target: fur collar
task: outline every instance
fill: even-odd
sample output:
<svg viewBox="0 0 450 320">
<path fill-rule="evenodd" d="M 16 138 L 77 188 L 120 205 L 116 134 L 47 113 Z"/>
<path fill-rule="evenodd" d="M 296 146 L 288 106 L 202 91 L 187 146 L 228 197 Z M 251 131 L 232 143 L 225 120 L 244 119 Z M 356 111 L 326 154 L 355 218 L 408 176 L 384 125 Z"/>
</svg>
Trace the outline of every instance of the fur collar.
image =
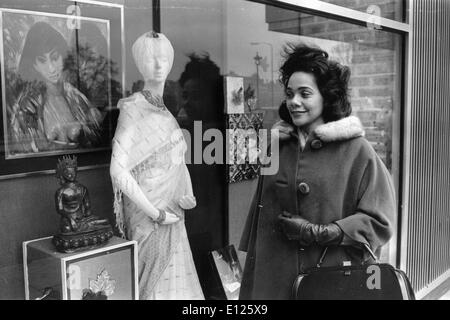
<svg viewBox="0 0 450 320">
<path fill-rule="evenodd" d="M 362 125 L 360 120 L 355 116 L 350 116 L 345 118 L 318 126 L 314 131 L 315 135 L 324 142 L 328 142 L 337 141 L 347 140 L 358 137 L 364 136 L 365 132 Z"/>
<path fill-rule="evenodd" d="M 324 142 L 328 142 L 348 140 L 353 138 L 365 136 L 365 132 L 359 119 L 355 116 L 350 116 L 339 120 L 331 122 L 329 122 L 319 126 L 314 130 L 313 135 Z M 278 134 L 274 134 L 281 140 L 285 140 L 291 137 L 299 138 L 297 129 L 296 131 L 293 126 L 282 120 L 281 120 L 273 125 L 272 129 L 278 130 Z"/>
</svg>

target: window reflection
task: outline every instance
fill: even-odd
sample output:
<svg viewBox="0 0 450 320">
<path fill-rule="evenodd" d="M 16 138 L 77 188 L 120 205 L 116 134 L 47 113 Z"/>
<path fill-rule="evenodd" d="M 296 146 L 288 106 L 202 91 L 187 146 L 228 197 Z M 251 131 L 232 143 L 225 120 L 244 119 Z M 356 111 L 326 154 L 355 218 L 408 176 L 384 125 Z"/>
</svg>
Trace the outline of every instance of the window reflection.
<svg viewBox="0 0 450 320">
<path fill-rule="evenodd" d="M 377 16 L 398 21 L 404 21 L 403 11 L 405 0 L 321 0 L 321 1 L 345 7 L 351 9 L 368 13 Z"/>
</svg>

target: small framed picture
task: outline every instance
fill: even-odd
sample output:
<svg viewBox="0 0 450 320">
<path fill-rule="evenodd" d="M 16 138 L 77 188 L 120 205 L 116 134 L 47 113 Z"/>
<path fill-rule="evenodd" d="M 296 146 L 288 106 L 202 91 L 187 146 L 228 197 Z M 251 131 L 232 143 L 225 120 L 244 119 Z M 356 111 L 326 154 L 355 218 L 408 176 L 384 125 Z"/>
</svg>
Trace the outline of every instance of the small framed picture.
<svg viewBox="0 0 450 320">
<path fill-rule="evenodd" d="M 238 300 L 241 285 L 242 275 L 242 270 L 234 245 L 230 245 L 221 249 L 215 250 L 211 252 L 211 256 L 217 272 L 218 278 L 222 286 L 225 296 L 227 300 Z"/>
<path fill-rule="evenodd" d="M 242 77 L 226 76 L 224 78 L 225 107 L 225 113 L 228 114 L 240 113 L 244 113 L 244 82 Z"/>
</svg>

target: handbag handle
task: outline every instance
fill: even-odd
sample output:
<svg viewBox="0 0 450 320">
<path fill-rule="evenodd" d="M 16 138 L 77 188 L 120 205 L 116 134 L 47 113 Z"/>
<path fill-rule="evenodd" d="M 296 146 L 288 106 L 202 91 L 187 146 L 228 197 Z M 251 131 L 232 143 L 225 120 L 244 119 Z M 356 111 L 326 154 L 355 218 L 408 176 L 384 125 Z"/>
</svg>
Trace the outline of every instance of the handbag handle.
<svg viewBox="0 0 450 320">
<path fill-rule="evenodd" d="M 318 262 L 316 265 L 317 268 L 320 268 L 324 260 L 327 253 L 329 247 L 327 245 L 322 252 Z M 368 252 L 375 261 L 375 263 L 379 263 L 379 259 L 378 258 L 371 249 L 369 245 L 365 243 L 363 243 L 363 246 Z"/>
</svg>

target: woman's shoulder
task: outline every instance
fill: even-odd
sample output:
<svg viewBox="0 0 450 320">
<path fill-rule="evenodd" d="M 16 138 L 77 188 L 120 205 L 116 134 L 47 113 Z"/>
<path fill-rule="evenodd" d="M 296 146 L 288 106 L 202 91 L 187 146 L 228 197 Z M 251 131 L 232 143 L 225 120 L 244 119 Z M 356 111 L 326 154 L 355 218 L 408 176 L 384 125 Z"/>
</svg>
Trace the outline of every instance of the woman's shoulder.
<svg viewBox="0 0 450 320">
<path fill-rule="evenodd" d="M 365 162 L 370 162 L 374 161 L 376 162 L 379 157 L 377 153 L 374 148 L 373 144 L 363 136 L 359 137 L 356 137 L 343 142 L 342 143 L 343 147 L 345 144 L 345 153 L 349 157 L 351 157 L 357 160 Z"/>
</svg>

